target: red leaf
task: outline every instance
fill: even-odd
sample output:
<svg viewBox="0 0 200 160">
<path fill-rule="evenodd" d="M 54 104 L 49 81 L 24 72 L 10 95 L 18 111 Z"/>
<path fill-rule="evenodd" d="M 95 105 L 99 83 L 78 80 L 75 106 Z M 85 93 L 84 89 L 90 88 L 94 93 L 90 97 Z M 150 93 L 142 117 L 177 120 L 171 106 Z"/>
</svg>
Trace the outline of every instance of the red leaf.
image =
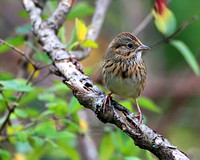
<svg viewBox="0 0 200 160">
<path fill-rule="evenodd" d="M 156 12 L 160 14 L 161 15 L 162 15 L 165 9 L 166 7 L 167 9 L 167 0 L 156 0 L 154 8 Z"/>
</svg>

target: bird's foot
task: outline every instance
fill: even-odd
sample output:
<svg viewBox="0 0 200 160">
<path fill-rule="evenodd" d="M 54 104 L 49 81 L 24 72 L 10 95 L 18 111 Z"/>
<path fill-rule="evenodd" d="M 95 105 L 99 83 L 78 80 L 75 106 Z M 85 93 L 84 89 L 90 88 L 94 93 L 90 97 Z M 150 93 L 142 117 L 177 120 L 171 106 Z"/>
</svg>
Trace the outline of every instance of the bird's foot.
<svg viewBox="0 0 200 160">
<path fill-rule="evenodd" d="M 103 113 L 105 113 L 106 109 L 106 107 L 107 101 L 110 107 L 111 105 L 112 96 L 111 98 L 112 93 L 108 93 L 110 94 L 107 94 L 103 101 L 102 106 Z"/>
<path fill-rule="evenodd" d="M 132 116 L 132 118 L 137 118 L 139 123 L 143 124 L 141 123 L 144 123 L 142 121 L 143 119 L 141 114 L 136 115 Z"/>
</svg>

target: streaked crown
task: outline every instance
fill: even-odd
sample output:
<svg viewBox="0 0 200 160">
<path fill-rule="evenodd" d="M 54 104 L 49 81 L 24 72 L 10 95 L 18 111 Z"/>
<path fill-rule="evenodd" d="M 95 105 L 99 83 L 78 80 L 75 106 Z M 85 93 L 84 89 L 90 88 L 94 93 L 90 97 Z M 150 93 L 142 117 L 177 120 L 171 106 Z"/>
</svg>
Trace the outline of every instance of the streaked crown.
<svg viewBox="0 0 200 160">
<path fill-rule="evenodd" d="M 140 56 L 141 58 L 141 51 L 145 50 L 150 49 L 150 48 L 141 43 L 141 42 L 138 38 L 134 36 L 130 33 L 126 32 L 123 32 L 115 37 L 110 44 L 106 53 L 105 59 L 115 58 L 118 59 L 118 58 L 127 59 L 137 58 L 137 56 Z"/>
</svg>

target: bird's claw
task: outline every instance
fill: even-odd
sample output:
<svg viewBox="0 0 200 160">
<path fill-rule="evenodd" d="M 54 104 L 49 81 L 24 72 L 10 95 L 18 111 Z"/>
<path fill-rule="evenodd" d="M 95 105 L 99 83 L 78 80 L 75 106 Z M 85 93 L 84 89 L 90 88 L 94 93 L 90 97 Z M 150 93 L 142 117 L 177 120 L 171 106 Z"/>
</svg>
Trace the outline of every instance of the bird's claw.
<svg viewBox="0 0 200 160">
<path fill-rule="evenodd" d="M 132 118 L 137 118 L 139 123 L 143 124 L 141 123 L 144 123 L 142 121 L 143 119 L 141 114 L 137 114 L 139 115 L 133 115 Z"/>
<path fill-rule="evenodd" d="M 112 93 L 110 93 L 107 95 L 106 96 L 103 101 L 102 106 L 102 110 L 104 114 L 106 110 L 106 105 L 108 101 L 108 105 L 111 106 L 111 104 L 112 96 L 111 98 Z"/>
</svg>

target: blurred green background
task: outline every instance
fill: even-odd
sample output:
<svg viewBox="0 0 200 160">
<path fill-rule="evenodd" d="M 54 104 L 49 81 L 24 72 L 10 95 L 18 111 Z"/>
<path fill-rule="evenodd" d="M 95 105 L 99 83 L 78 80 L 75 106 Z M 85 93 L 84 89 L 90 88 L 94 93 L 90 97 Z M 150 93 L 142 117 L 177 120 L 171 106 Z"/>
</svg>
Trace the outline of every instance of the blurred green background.
<svg viewBox="0 0 200 160">
<path fill-rule="evenodd" d="M 39 77 L 35 77 L 33 83 L 38 82 L 32 88 L 31 92 L 27 92 L 19 103 L 18 110 L 11 116 L 12 126 L 6 128 L 3 134 L 7 132 L 9 136 L 4 140 L 2 134 L 0 144 L 0 157 L 4 160 L 8 159 L 19 160 L 53 160 L 76 159 L 86 159 L 91 158 L 104 160 L 109 159 L 115 160 L 120 159 L 130 160 L 147 159 L 157 159 L 147 151 L 137 148 L 129 137 L 112 125 L 107 124 L 103 124 L 96 118 L 94 113 L 80 106 L 76 99 L 72 97 L 70 90 L 64 85 L 58 77 L 51 75 L 43 80 L 40 80 L 44 74 L 48 73 L 48 68 L 41 71 Z M 142 96 L 141 101 L 149 101 L 140 106 L 146 122 L 148 126 L 169 139 L 170 142 L 189 155 L 191 159 L 196 160 L 200 159 L 200 140 L 199 136 L 200 132 L 200 83 L 199 74 L 196 75 L 188 64 L 179 50 L 169 43 L 164 43 L 146 53 L 143 57 L 147 67 L 147 84 Z M 97 41 L 99 48 L 92 50 L 89 56 L 81 62 L 85 72 L 91 76 L 96 85 L 108 94 L 108 92 L 102 82 L 101 68 L 102 59 L 109 43 L 116 35 L 122 32 L 132 32 L 152 10 L 155 1 L 123 0 L 125 1 L 113 0 L 108 11 L 99 37 Z M 183 0 L 170 0 L 168 6 L 175 16 L 178 28 L 183 22 L 190 21 L 193 16 L 198 17 L 182 31 L 172 39 L 182 41 L 189 49 L 195 57 L 199 68 L 200 56 L 200 0 L 193 1 Z M 21 44 L 17 47 L 22 50 L 26 47 L 24 42 L 31 38 L 29 20 L 23 10 L 22 3 L 11 0 L 1 1 L 0 20 L 0 38 L 5 40 L 10 37 L 13 40 L 17 35 Z M 13 50 L 7 51 L 0 51 L 0 80 L 12 80 L 16 78 L 22 78 L 26 79 L 27 69 L 27 65 L 21 66 L 21 58 Z M 152 19 L 142 31 L 137 36 L 145 45 L 152 46 L 165 37 L 157 30 Z M 84 6 L 82 12 L 90 11 L 83 17 L 79 17 L 88 27 L 95 7 L 95 0 L 77 0 L 75 7 L 80 4 Z M 75 20 L 73 17 L 64 24 L 64 36 L 67 44 L 71 38 L 71 33 L 75 24 Z M 41 53 L 41 46 L 34 42 L 32 43 L 39 48 L 34 50 L 34 59 L 47 64 L 50 62 L 48 57 L 40 57 Z M 58 1 L 48 1 L 47 6 L 45 8 L 44 17 L 48 17 L 56 8 Z M 6 110 L 5 100 L 0 96 L 0 123 L 2 124 Z M 9 104 L 15 102 L 15 97 L 14 90 L 3 90 Z M 133 103 L 131 99 L 127 100 L 123 100 L 114 96 L 115 99 L 131 109 Z M 26 74 L 21 77 L 20 70 L 25 69 Z M 87 151 L 88 144 L 91 151 Z"/>
</svg>

